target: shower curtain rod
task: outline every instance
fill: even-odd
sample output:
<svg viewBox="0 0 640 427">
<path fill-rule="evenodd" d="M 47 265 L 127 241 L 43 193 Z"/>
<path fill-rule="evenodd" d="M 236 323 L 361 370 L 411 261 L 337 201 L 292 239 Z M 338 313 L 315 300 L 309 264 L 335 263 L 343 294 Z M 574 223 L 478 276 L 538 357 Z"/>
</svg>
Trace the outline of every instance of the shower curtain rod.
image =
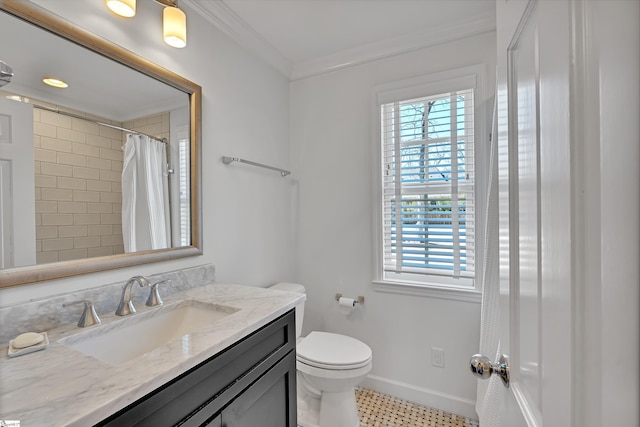
<svg viewBox="0 0 640 427">
<path fill-rule="evenodd" d="M 58 110 L 59 109 L 50 108 L 35 104 L 32 104 L 34 108 L 36 108 L 63 115 L 87 121 L 91 122 L 107 127 L 114 129 L 147 136 L 161 142 L 165 144 L 167 143 L 166 138 L 161 138 L 141 132 L 134 130 L 118 126 L 103 122 L 93 119 L 81 116 L 76 114 Z"/>
</svg>

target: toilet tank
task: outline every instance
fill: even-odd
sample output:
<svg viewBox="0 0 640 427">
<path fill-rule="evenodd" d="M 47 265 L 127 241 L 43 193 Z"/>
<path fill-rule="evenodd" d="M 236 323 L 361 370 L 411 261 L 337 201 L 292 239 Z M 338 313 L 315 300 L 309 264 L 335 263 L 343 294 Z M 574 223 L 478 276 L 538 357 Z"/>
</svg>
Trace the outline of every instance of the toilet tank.
<svg viewBox="0 0 640 427">
<path fill-rule="evenodd" d="M 305 288 L 301 284 L 286 282 L 280 282 L 270 286 L 270 288 L 282 291 L 300 293 L 305 294 L 306 292 Z M 295 312 L 296 334 L 296 338 L 300 337 L 302 332 L 302 328 L 304 316 L 304 301 L 295 306 L 296 314 Z"/>
</svg>

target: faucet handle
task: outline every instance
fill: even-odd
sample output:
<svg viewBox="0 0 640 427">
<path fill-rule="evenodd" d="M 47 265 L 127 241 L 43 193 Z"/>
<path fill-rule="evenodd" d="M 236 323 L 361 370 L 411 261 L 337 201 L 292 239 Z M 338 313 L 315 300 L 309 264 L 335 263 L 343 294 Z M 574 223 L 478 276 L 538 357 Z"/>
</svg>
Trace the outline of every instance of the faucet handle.
<svg viewBox="0 0 640 427">
<path fill-rule="evenodd" d="M 159 291 L 159 285 L 163 283 L 170 283 L 171 281 L 170 279 L 166 279 L 155 283 L 151 286 L 150 294 L 145 304 L 147 306 L 153 307 L 154 306 L 163 305 L 163 302 L 160 296 Z"/>
<path fill-rule="evenodd" d="M 80 327 L 87 327 L 102 323 L 96 312 L 93 303 L 89 300 L 78 300 L 71 302 L 63 304 L 63 307 L 66 307 L 79 304 L 84 304 L 84 309 L 80 318 L 77 324 Z"/>
</svg>

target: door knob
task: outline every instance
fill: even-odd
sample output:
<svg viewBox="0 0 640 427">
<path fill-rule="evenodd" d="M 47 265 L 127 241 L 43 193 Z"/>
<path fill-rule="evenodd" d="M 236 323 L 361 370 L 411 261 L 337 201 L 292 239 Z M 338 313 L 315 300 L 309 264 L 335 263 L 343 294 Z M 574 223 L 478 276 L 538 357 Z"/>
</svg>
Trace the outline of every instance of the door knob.
<svg viewBox="0 0 640 427">
<path fill-rule="evenodd" d="M 471 373 L 483 379 L 487 379 L 494 373 L 499 375 L 505 387 L 509 388 L 510 379 L 508 359 L 508 356 L 504 355 L 500 355 L 498 362 L 494 363 L 487 357 L 480 354 L 476 354 L 471 357 L 470 364 Z"/>
</svg>

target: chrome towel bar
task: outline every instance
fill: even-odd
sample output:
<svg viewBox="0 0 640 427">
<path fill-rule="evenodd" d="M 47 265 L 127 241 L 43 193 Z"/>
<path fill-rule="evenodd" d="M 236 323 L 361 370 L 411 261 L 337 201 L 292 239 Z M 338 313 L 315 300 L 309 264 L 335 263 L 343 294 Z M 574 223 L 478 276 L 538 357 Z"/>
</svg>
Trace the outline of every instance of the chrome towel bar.
<svg viewBox="0 0 640 427">
<path fill-rule="evenodd" d="M 291 171 L 271 166 L 251 161 L 240 158 L 235 157 L 223 156 L 222 160 L 225 165 L 227 165 L 233 162 L 238 162 L 248 164 L 254 166 L 265 168 L 276 171 L 280 172 L 281 176 L 286 176 L 292 173 Z"/>
</svg>

